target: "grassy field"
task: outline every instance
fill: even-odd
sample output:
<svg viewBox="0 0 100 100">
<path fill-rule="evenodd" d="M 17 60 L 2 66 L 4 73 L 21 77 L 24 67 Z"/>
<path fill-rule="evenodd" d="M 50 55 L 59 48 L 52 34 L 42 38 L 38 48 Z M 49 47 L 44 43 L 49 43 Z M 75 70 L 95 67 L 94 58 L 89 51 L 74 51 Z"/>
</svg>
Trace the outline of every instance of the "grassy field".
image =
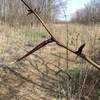
<svg viewBox="0 0 100 100">
<path fill-rule="evenodd" d="M 68 58 L 69 71 L 66 71 L 67 62 L 66 55 L 66 50 L 63 49 L 59 47 L 54 43 L 43 48 L 26 58 L 22 61 L 17 64 L 14 64 L 14 65 L 10 67 L 12 68 L 24 76 L 32 80 L 35 80 L 35 82 L 52 88 L 56 87 L 56 89 L 58 92 L 57 94 L 52 92 L 49 89 L 45 90 L 35 88 L 36 86 L 29 83 L 22 79 L 18 78 L 14 75 L 13 74 L 9 75 L 11 73 L 8 71 L 3 71 L 2 67 L 0 70 L 1 72 L 0 83 L 1 81 L 0 90 L 0 100 L 11 100 L 11 98 L 13 98 L 12 100 L 16 100 L 20 98 L 20 100 L 58 100 L 57 97 L 59 93 L 59 82 L 53 80 L 59 79 L 62 87 L 63 88 L 69 91 L 75 91 L 70 93 L 70 99 L 71 97 L 75 98 L 71 95 L 72 94 L 80 99 L 83 94 L 85 98 L 90 98 L 84 100 L 93 100 L 91 95 L 95 94 L 100 97 L 100 89 L 98 88 L 98 84 L 95 89 L 95 82 L 99 82 L 98 75 L 94 72 L 89 72 L 89 69 L 93 67 L 85 61 L 79 58 L 75 55 L 70 52 L 69 51 Z M 13 61 L 14 61 L 22 56 L 28 51 L 30 50 L 37 44 L 49 37 L 49 36 L 42 26 L 38 26 L 38 27 L 35 26 L 31 27 L 29 26 L 11 27 L 7 25 L 0 25 L 0 64 L 2 63 L 7 64 Z M 95 25 L 91 26 L 75 24 L 69 24 L 67 30 L 67 26 L 64 24 L 50 24 L 46 26 L 48 26 L 50 30 L 57 40 L 66 45 L 67 41 L 68 43 L 68 47 L 74 50 L 76 50 L 84 43 L 86 43 L 86 45 L 83 52 L 100 65 L 100 30 L 99 25 Z M 65 88 L 67 82 L 63 82 L 62 78 L 60 81 L 59 77 L 54 74 L 61 69 L 65 71 L 65 73 L 67 72 L 73 77 L 74 77 L 72 81 L 65 80 L 69 82 L 68 83 L 67 85 L 71 87 L 72 88 Z M 88 83 L 88 87 L 90 84 L 90 87 L 85 88 L 87 84 L 85 85 L 86 80 L 85 80 L 87 76 L 85 75 L 90 75 L 87 77 L 91 80 Z M 64 73 L 60 74 L 65 78 L 66 77 Z M 46 76 L 42 73 L 44 73 L 48 74 Z M 87 68 L 89 73 L 90 74 L 87 74 Z M 45 83 L 50 80 L 50 83 Z M 29 61 L 33 63 L 31 65 Z M 78 83 L 79 87 L 76 87 Z M 65 100 L 65 97 L 63 97 L 63 100 Z M 91 79 L 91 76 L 95 76 L 93 77 Z M 75 83 L 73 85 L 73 82 L 77 82 Z M 91 87 L 93 87 L 94 86 L 93 90 Z M 68 37 L 67 39 L 67 35 L 68 33 Z M 85 92 L 87 91 L 87 93 L 83 93 Z M 53 85 L 50 84 L 52 83 Z"/>
<path fill-rule="evenodd" d="M 67 39 L 69 43 L 69 48 L 74 49 L 72 50 L 77 50 L 80 45 L 83 45 L 81 44 L 86 43 L 86 47 L 84 49 L 85 53 L 87 53 L 87 55 L 91 55 L 88 53 L 92 52 L 91 48 L 99 48 L 98 45 L 99 47 L 100 37 L 100 30 L 99 26 L 95 25 L 96 26 L 89 26 L 74 24 L 76 25 L 72 24 L 69 24 L 68 29 L 68 31 L 66 25 L 64 24 L 57 24 L 53 25 L 48 25 L 48 26 L 50 30 L 57 40 L 58 40 L 62 43 L 66 45 Z M 7 46 L 12 46 L 12 48 L 16 47 L 17 49 L 17 44 L 19 49 L 20 49 L 19 46 L 23 48 L 24 45 L 28 45 L 33 46 L 37 44 L 48 37 L 49 37 L 48 33 L 46 32 L 42 26 L 37 27 L 35 26 L 31 27 L 27 26 L 17 27 L 12 27 L 5 25 L 1 25 L 0 28 L 0 34 L 1 32 L 0 40 L 0 44 L 1 52 L 3 52 L 2 48 L 3 49 L 7 49 Z M 54 51 L 57 52 L 57 53 L 60 52 L 64 52 L 65 50 L 60 49 L 62 48 L 57 48 L 54 47 Z M 67 37 L 67 30 L 68 32 L 68 40 Z M 49 45 L 47 48 L 49 49 Z M 55 51 L 55 49 L 57 49 L 57 51 Z M 51 48 L 53 49 L 52 46 Z M 50 52 L 52 51 L 51 49 Z"/>
</svg>

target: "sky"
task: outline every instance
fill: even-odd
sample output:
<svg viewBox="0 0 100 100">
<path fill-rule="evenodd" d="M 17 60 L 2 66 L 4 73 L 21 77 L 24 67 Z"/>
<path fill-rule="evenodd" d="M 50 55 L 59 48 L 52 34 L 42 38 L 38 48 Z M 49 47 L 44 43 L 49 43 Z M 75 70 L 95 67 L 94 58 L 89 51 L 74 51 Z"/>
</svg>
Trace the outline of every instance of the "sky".
<svg viewBox="0 0 100 100">
<path fill-rule="evenodd" d="M 91 1 L 92 0 L 62 0 L 66 2 L 68 1 L 67 7 L 65 9 L 67 9 L 67 11 L 65 10 L 66 16 L 67 14 L 67 19 L 69 20 L 71 15 L 77 11 L 77 10 L 85 7 L 83 6 Z M 66 18 L 64 16 L 64 12 L 63 14 L 64 8 L 61 10 L 62 14 L 61 13 L 60 17 L 61 20 L 65 20 Z"/>
</svg>

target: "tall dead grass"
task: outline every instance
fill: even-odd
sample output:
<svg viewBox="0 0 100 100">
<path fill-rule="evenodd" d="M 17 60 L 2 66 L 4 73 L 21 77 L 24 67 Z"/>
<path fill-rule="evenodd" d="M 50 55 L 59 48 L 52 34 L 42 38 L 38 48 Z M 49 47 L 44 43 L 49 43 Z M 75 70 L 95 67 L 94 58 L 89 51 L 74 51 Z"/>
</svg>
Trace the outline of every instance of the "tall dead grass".
<svg viewBox="0 0 100 100">
<path fill-rule="evenodd" d="M 6 69 L 5 63 L 6 64 L 17 59 L 33 47 L 37 42 L 39 39 L 39 41 L 45 39 L 44 35 L 45 36 L 48 37 L 48 36 L 42 26 L 38 27 L 32 26 L 34 27 L 28 27 L 24 26 L 18 27 L 12 27 L 5 25 L 1 25 L 0 28 L 0 56 L 1 54 L 0 61 L 0 99 L 3 100 L 12 100 L 10 99 L 19 100 L 26 100 L 24 99 L 30 100 L 34 100 L 32 99 L 39 100 L 59 100 L 57 99 L 64 100 L 99 100 L 100 94 L 100 74 L 97 70 L 93 69 L 91 65 L 87 63 L 83 60 L 73 54 L 69 52 L 69 70 L 67 71 L 65 66 L 66 62 L 66 55 L 65 50 L 59 47 L 54 44 L 50 44 L 42 49 L 41 49 L 34 54 L 20 62 L 20 63 L 10 66 L 17 74 L 14 72 L 10 70 Z M 98 25 L 94 26 L 87 26 L 76 24 L 69 24 L 69 30 L 68 28 L 69 34 L 69 47 L 75 50 L 77 50 L 80 45 L 85 42 L 86 43 L 86 47 L 84 48 L 84 52 L 93 59 L 98 62 L 100 61 L 98 57 L 100 49 L 99 45 L 100 41 L 100 30 Z M 66 26 L 63 24 L 53 24 L 50 28 L 52 31 L 54 36 L 58 39 L 63 43 L 65 44 L 67 39 L 66 34 Z M 35 37 L 34 34 L 38 34 Z M 69 76 L 70 74 L 71 78 L 69 78 L 68 74 Z M 47 25 L 50 26 L 52 25 Z"/>
</svg>

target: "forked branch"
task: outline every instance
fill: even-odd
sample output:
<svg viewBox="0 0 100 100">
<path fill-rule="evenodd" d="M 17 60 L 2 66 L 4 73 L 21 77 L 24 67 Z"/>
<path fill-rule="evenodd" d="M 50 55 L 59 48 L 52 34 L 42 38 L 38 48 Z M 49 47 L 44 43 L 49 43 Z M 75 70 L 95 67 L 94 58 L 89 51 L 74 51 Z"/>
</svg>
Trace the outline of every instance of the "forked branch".
<svg viewBox="0 0 100 100">
<path fill-rule="evenodd" d="M 57 40 L 55 38 L 47 27 L 43 20 L 41 18 L 35 11 L 36 10 L 32 10 L 30 6 L 23 0 L 21 0 L 25 5 L 26 7 L 27 5 L 28 11 L 29 13 L 33 13 L 41 23 L 44 27 L 48 33 L 51 37 L 49 42 L 45 42 L 45 41 L 36 46 L 33 50 L 30 51 L 22 57 L 15 62 L 17 62 L 28 56 L 36 51 L 49 43 L 54 42 L 59 46 L 66 49 L 75 54 L 79 56 L 88 62 L 96 68 L 100 70 L 100 65 L 97 64 L 84 54 L 83 55 L 82 51 L 85 45 L 84 43 L 83 45 L 79 47 L 78 51 L 75 51 L 70 49 L 64 45 L 62 44 Z M 46 41 L 48 41 L 47 39 Z"/>
</svg>

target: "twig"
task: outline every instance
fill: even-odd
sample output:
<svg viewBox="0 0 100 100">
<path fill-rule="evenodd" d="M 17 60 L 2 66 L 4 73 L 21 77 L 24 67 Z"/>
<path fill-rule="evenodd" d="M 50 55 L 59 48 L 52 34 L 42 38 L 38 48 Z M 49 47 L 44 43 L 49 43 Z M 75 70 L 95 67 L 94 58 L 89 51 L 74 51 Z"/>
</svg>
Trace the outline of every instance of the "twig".
<svg viewBox="0 0 100 100">
<path fill-rule="evenodd" d="M 84 78 L 83 82 L 79 95 L 79 100 L 82 100 L 80 99 L 82 94 L 82 93 L 85 86 L 88 75 L 88 71 L 84 74 L 86 74 Z"/>
</svg>

